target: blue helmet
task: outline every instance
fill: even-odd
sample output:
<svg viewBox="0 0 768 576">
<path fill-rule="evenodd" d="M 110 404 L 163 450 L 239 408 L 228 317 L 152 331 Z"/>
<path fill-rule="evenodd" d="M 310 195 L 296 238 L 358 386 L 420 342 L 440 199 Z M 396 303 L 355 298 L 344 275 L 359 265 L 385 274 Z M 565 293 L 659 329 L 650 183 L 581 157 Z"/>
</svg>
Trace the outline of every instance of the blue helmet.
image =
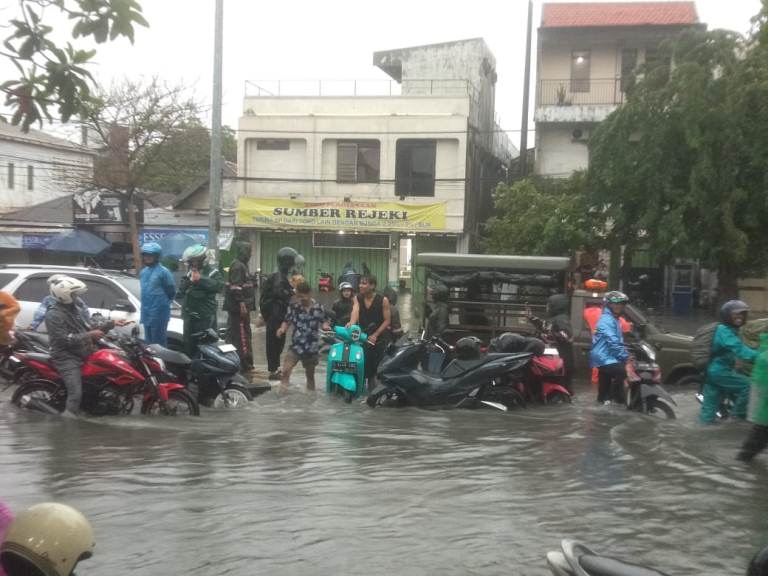
<svg viewBox="0 0 768 576">
<path fill-rule="evenodd" d="M 155 255 L 159 257 L 162 252 L 162 248 L 158 243 L 154 242 L 150 242 L 142 245 L 141 252 L 143 254 Z"/>
</svg>

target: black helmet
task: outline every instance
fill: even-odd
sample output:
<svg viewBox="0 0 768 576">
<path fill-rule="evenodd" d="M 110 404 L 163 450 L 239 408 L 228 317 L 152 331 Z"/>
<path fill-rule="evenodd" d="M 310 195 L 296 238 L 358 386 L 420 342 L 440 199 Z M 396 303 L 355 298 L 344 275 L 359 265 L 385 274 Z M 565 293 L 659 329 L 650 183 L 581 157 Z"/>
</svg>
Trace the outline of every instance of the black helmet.
<svg viewBox="0 0 768 576">
<path fill-rule="evenodd" d="M 722 322 L 730 324 L 731 322 L 731 314 L 736 313 L 748 312 L 750 309 L 746 303 L 740 300 L 731 300 L 722 305 L 720 310 L 720 314 Z"/>
<path fill-rule="evenodd" d="M 449 291 L 446 285 L 438 284 L 431 288 L 432 297 L 435 302 L 439 302 L 440 301 L 444 302 L 448 300 L 449 295 Z"/>
<path fill-rule="evenodd" d="M 567 313 L 569 306 L 569 298 L 564 294 L 554 294 L 547 299 L 547 312 L 550 317 L 562 314 Z"/>
<path fill-rule="evenodd" d="M 296 250 L 290 247 L 284 247 L 278 250 L 277 255 L 278 265 L 283 266 L 289 268 L 293 267 L 299 254 Z"/>
<path fill-rule="evenodd" d="M 468 336 L 460 339 L 456 342 L 455 349 L 458 359 L 463 360 L 472 360 L 480 357 L 480 350 L 482 342 L 477 336 Z"/>
<path fill-rule="evenodd" d="M 747 576 L 768 576 L 768 546 L 766 546 L 756 553 L 750 562 L 747 573 Z"/>
<path fill-rule="evenodd" d="M 491 340 L 489 348 L 489 351 L 504 353 L 514 353 L 523 351 L 527 343 L 527 338 L 519 334 L 511 332 L 506 332 Z"/>
</svg>

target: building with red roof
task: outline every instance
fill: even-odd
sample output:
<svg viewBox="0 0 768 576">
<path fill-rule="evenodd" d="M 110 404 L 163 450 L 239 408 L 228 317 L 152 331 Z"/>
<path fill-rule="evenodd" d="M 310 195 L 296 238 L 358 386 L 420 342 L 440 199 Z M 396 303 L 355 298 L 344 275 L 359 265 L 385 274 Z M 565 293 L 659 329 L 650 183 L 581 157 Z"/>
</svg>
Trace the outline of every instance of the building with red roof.
<svg viewBox="0 0 768 576">
<path fill-rule="evenodd" d="M 537 81 L 535 119 L 536 123 L 536 172 L 550 176 L 569 176 L 573 171 L 588 167 L 588 143 L 591 130 L 624 102 L 626 91 L 638 66 L 659 58 L 659 46 L 665 40 L 692 26 L 701 26 L 694 1 L 654 2 L 549 2 L 543 4 L 538 39 Z"/>
</svg>

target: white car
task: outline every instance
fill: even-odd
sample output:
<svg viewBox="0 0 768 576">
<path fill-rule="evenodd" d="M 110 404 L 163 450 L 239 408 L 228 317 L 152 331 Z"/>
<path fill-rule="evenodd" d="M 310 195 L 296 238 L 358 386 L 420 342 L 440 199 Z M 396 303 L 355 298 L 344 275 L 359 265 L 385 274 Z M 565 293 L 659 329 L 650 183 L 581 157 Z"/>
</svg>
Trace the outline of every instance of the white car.
<svg viewBox="0 0 768 576">
<path fill-rule="evenodd" d="M 134 276 L 118 271 L 79 267 L 36 265 L 0 265 L 0 289 L 13 295 L 20 302 L 21 310 L 16 320 L 16 325 L 24 328 L 32 322 L 35 311 L 49 291 L 47 280 L 52 274 L 62 274 L 76 278 L 84 282 L 89 288 L 83 299 L 88 303 L 91 314 L 99 313 L 106 318 L 138 322 L 140 318 L 140 280 Z M 168 347 L 179 350 L 183 347 L 183 322 L 180 316 L 181 307 L 173 301 L 168 330 Z M 45 322 L 37 330 L 45 332 Z"/>
</svg>

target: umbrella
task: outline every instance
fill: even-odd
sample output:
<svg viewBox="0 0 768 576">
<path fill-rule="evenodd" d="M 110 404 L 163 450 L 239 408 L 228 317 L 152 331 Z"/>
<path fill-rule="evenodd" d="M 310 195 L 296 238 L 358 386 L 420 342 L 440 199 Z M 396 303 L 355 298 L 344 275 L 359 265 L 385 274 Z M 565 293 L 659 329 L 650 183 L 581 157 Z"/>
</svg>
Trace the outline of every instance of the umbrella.
<svg viewBox="0 0 768 576">
<path fill-rule="evenodd" d="M 72 231 L 55 236 L 43 249 L 45 251 L 74 253 L 84 255 L 95 256 L 103 252 L 111 246 L 110 242 L 86 230 L 77 229 Z"/>
<path fill-rule="evenodd" d="M 163 256 L 179 259 L 187 248 L 201 243 L 199 238 L 185 233 L 176 232 L 176 233 L 169 234 L 158 241 L 162 249 Z"/>
</svg>

